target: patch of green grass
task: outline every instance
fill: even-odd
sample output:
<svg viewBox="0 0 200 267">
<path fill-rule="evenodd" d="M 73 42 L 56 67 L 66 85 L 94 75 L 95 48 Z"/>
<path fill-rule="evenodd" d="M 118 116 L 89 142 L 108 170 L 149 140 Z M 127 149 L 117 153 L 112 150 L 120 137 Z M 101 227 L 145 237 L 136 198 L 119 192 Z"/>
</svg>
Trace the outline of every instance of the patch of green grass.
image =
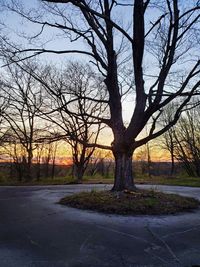
<svg viewBox="0 0 200 267">
<path fill-rule="evenodd" d="M 200 177 L 166 177 L 158 176 L 154 176 L 150 178 L 148 177 L 137 177 L 135 180 L 136 183 L 141 184 L 155 184 L 166 185 L 183 186 L 200 187 Z"/>
<path fill-rule="evenodd" d="M 139 175 L 141 176 L 136 176 L 135 181 L 136 184 L 151 184 L 166 185 L 183 186 L 200 187 L 200 178 L 198 177 L 188 177 L 184 176 L 176 177 L 153 176 L 150 178 L 147 176 L 142 175 L 144 176 Z M 18 181 L 14 178 L 10 178 L 5 176 L 6 175 L 0 175 L 0 185 L 54 185 L 71 184 L 75 183 L 75 180 L 70 176 L 61 177 L 49 178 L 42 177 L 39 181 L 35 179 L 32 180 L 27 182 L 28 181 Z M 97 175 L 94 177 L 85 176 L 83 180 L 83 184 L 113 184 L 114 180 L 114 178 L 103 178 L 101 175 Z"/>
<path fill-rule="evenodd" d="M 146 175 L 136 175 L 135 179 L 135 183 L 138 184 L 152 184 L 166 185 L 183 186 L 200 187 L 200 177 L 190 177 L 183 175 L 175 177 L 165 176 L 154 176 L 150 177 Z M 90 184 L 113 184 L 114 180 L 114 178 L 105 178 L 99 175 L 98 175 L 94 177 L 90 177 L 88 176 L 83 178 L 83 183 Z"/>
<path fill-rule="evenodd" d="M 143 176 L 139 175 L 141 176 L 136 176 L 135 181 L 136 184 L 151 184 L 166 185 L 183 186 L 200 187 L 200 177 L 187 177 L 183 176 L 177 177 L 157 176 L 153 176 L 150 178 L 147 176 Z M 92 178 L 88 178 L 83 180 L 83 183 L 90 184 L 113 184 L 114 180 L 113 178 L 105 179 L 99 176 L 99 177 Z"/>
<path fill-rule="evenodd" d="M 96 191 L 87 192 L 83 192 L 62 198 L 59 203 L 65 205 L 81 209 L 93 210 L 105 213 L 119 214 L 130 215 L 137 215 L 141 214 L 146 215 L 151 215 L 155 214 L 159 215 L 164 214 L 175 214 L 173 213 L 194 209 L 199 206 L 199 201 L 195 199 L 181 196 L 173 194 L 165 194 L 160 192 L 149 190 L 143 190 L 137 189 L 136 191 L 127 193 L 125 192 Z"/>
<path fill-rule="evenodd" d="M 30 181 L 19 181 L 15 179 L 11 179 L 0 180 L 0 185 L 3 186 L 8 186 L 12 185 L 16 186 L 20 186 L 25 185 L 23 186 L 41 185 L 58 185 L 69 184 L 73 183 L 74 180 L 70 177 L 56 177 L 54 178 L 41 178 L 40 180 L 34 179 Z"/>
</svg>

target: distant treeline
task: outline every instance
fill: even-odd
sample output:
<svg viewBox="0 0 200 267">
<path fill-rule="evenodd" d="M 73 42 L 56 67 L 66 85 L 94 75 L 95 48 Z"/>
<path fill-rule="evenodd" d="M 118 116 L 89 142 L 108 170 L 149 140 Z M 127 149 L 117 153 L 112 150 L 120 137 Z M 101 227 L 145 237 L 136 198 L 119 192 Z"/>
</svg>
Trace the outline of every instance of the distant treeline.
<svg viewBox="0 0 200 267">
<path fill-rule="evenodd" d="M 66 178 L 66 182 L 70 180 L 76 182 L 76 180 L 73 174 L 74 170 L 73 171 L 74 165 L 59 165 L 46 162 L 46 163 L 37 164 L 33 163 L 31 167 L 31 176 L 32 180 L 37 181 L 47 179 Z M 148 161 L 134 161 L 134 172 L 136 177 L 140 177 L 142 176 L 146 177 L 157 176 L 171 176 L 171 162 L 151 162 L 150 168 Z M 18 182 L 28 182 L 27 178 L 26 167 L 23 162 L 19 163 L 11 162 L 0 162 L 0 180 Z M 100 159 L 94 163 L 90 163 L 86 169 L 84 177 L 92 179 L 93 178 L 108 179 L 114 177 L 114 161 L 109 161 Z M 184 173 L 184 167 L 182 163 L 176 162 L 174 175 L 180 175 Z"/>
</svg>

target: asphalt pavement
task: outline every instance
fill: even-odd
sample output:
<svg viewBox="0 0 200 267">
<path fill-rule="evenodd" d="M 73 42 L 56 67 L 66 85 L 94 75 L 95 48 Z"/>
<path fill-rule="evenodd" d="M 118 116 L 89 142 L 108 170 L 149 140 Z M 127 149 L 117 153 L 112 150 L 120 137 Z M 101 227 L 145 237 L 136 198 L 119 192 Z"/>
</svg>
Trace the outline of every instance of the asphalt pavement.
<svg viewBox="0 0 200 267">
<path fill-rule="evenodd" d="M 107 215 L 91 211 L 87 211 L 71 208 L 57 204 L 61 197 L 80 191 L 89 190 L 93 188 L 102 189 L 109 189 L 109 186 L 103 185 L 65 185 L 61 186 L 40 186 L 0 187 L 0 267 L 155 267 L 185 267 L 200 266 L 200 209 L 190 212 L 167 216 L 129 216 Z M 170 193 L 178 193 L 183 195 L 195 197 L 200 199 L 200 188 L 181 187 L 169 186 L 154 186 L 159 190 Z"/>
</svg>

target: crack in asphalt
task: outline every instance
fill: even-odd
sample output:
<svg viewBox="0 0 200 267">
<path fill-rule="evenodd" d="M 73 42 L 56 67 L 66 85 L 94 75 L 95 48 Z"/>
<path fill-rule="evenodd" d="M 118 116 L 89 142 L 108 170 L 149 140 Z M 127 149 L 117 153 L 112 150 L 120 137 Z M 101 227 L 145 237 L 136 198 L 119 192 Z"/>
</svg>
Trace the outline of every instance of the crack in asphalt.
<svg viewBox="0 0 200 267">
<path fill-rule="evenodd" d="M 152 235 L 156 240 L 160 241 L 172 257 L 177 263 L 181 264 L 181 261 L 180 260 L 176 255 L 171 248 L 167 243 L 167 242 L 162 239 L 162 238 L 158 236 L 158 234 L 153 231 L 148 224 L 146 227 L 147 229 Z"/>
<path fill-rule="evenodd" d="M 147 244 L 155 245 L 157 244 L 152 243 L 145 239 L 134 235 L 132 234 L 127 233 L 120 231 L 114 229 L 109 227 L 99 225 L 97 225 L 96 224 L 97 228 L 99 228 L 112 232 L 128 237 L 132 238 Z"/>
<path fill-rule="evenodd" d="M 189 232 L 194 231 L 192 230 L 196 230 L 200 231 L 199 227 L 200 229 L 200 224 L 198 224 L 194 226 L 187 229 L 183 231 L 178 231 L 165 235 L 162 236 L 162 238 L 167 238 L 172 236 L 179 235 Z"/>
<path fill-rule="evenodd" d="M 149 245 L 151 245 L 145 249 L 144 248 L 144 252 L 151 256 L 152 257 L 156 258 L 162 262 L 162 263 L 167 264 L 168 262 L 163 258 L 158 255 L 154 254 L 152 251 L 158 250 L 162 247 L 160 246 L 159 246 L 154 243 L 153 243 L 146 239 L 136 236 L 132 234 L 131 234 L 116 230 L 112 228 L 101 226 L 97 225 L 99 226 L 96 227 L 101 228 L 117 234 L 118 234 L 135 239 Z M 130 266 L 132 266 L 131 264 Z"/>
</svg>

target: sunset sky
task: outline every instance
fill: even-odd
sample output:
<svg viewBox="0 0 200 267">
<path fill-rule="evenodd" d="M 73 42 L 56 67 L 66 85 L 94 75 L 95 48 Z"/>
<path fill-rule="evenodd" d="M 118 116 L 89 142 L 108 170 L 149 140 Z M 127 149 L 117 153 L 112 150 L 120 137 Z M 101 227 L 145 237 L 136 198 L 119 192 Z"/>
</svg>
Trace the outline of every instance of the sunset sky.
<svg viewBox="0 0 200 267">
<path fill-rule="evenodd" d="M 25 19 L 20 18 L 17 14 L 11 16 L 9 11 L 1 14 L 2 18 L 1 19 L 8 27 L 5 32 L 8 37 L 12 39 L 16 42 L 23 43 L 24 46 L 35 47 L 34 38 L 31 43 L 26 43 L 24 39 L 24 35 L 28 34 L 29 36 L 33 36 L 37 34 L 40 29 L 40 27 L 29 22 Z M 39 39 L 38 47 L 46 40 L 51 40 L 44 45 L 49 48 L 59 50 L 64 48 L 67 49 L 87 49 L 81 41 L 70 43 L 68 39 L 62 36 L 58 36 L 56 31 L 47 29 L 42 36 L 42 39 L 38 38 L 37 43 Z M 55 65 L 60 66 L 64 64 L 69 60 L 80 60 L 84 61 L 87 59 L 83 56 L 77 55 L 61 55 L 61 56 L 50 54 L 40 55 L 40 60 L 48 62 L 51 62 Z M 125 123 L 129 121 L 131 117 L 134 106 L 134 95 L 127 97 L 123 102 L 123 114 Z M 152 152 L 151 159 L 157 161 L 162 160 L 166 160 L 169 158 L 167 152 L 162 150 L 158 145 L 154 145 L 155 142 L 152 142 Z M 111 130 L 106 129 L 101 135 L 100 143 L 110 145 L 113 139 Z M 151 57 L 147 56 L 144 60 L 145 65 L 145 69 L 150 69 L 152 75 L 155 72 L 154 67 L 154 63 Z M 23 0 L 25 6 L 29 8 L 32 7 L 37 8 L 39 1 L 35 0 L 31 0 L 27 1 Z M 129 18 L 131 18 L 131 8 L 127 7 L 124 7 L 124 13 L 126 13 L 125 19 L 123 21 L 124 24 L 128 24 Z M 66 155 L 66 156 L 70 155 L 70 150 L 63 148 L 59 148 L 58 156 Z M 149 78 L 144 82 L 147 88 L 152 82 Z M 187 0 L 184 3 L 186 4 L 190 2 Z M 141 135 L 145 134 L 145 130 L 143 134 Z M 120 11 L 121 13 L 121 6 Z"/>
</svg>

